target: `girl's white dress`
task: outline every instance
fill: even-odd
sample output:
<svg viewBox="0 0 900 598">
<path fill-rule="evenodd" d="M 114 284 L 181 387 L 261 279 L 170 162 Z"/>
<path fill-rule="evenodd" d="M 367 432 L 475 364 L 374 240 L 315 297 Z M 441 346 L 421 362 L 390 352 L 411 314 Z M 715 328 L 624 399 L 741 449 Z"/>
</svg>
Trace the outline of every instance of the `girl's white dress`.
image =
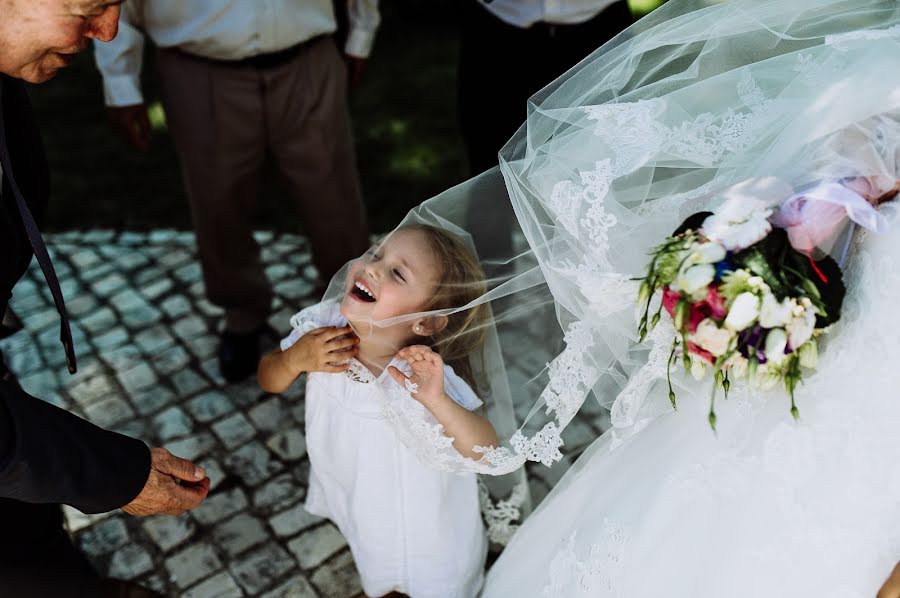
<svg viewBox="0 0 900 598">
<path fill-rule="evenodd" d="M 399 440 L 381 415 L 379 381 L 388 374 L 386 370 L 377 378 L 355 359 L 347 373 L 310 373 L 307 378 L 305 415 L 307 446 L 310 462 L 309 487 L 305 507 L 310 513 L 333 520 L 349 543 L 366 595 L 377 597 L 396 590 L 415 598 L 471 598 L 477 595 L 482 583 L 487 543 L 479 507 L 479 492 L 475 474 L 452 474 L 425 467 Z M 295 343 L 303 334 L 321 326 L 346 326 L 337 304 L 329 302 L 310 307 L 292 317 L 293 332 L 280 343 L 283 351 Z M 471 411 L 483 404 L 465 382 L 445 365 L 445 391 L 454 401 Z M 391 364 L 409 373 L 407 363 L 394 360 Z"/>
</svg>

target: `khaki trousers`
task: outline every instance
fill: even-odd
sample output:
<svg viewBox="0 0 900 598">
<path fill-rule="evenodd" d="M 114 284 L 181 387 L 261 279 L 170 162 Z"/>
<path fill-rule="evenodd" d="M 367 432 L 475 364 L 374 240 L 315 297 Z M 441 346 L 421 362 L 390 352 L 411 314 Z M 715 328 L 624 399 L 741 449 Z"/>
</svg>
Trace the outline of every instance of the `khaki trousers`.
<svg viewBox="0 0 900 598">
<path fill-rule="evenodd" d="M 190 204 L 208 299 L 226 311 L 226 328 L 233 332 L 247 332 L 260 326 L 268 316 L 273 293 L 260 259 L 260 248 L 252 235 L 251 218 L 258 199 L 264 164 L 269 156 L 286 183 L 287 191 L 302 220 L 322 282 L 326 282 L 346 262 L 364 252 L 367 246 L 366 216 L 360 195 L 346 96 L 347 70 L 330 35 L 305 42 L 290 58 L 274 66 L 259 66 L 250 61 L 214 61 L 188 55 L 176 49 L 160 49 L 158 60 L 163 104 L 179 158 Z"/>
</svg>

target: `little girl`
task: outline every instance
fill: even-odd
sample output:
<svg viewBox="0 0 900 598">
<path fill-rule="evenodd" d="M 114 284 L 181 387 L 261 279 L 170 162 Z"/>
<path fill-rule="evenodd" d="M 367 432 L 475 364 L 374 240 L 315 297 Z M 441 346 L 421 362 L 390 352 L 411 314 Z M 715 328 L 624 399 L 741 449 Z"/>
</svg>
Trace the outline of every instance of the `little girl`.
<svg viewBox="0 0 900 598">
<path fill-rule="evenodd" d="M 456 474 L 437 471 L 422 465 L 382 418 L 378 393 L 381 384 L 400 384 L 442 424 L 454 447 L 463 455 L 479 459 L 474 446 L 498 446 L 493 425 L 474 411 L 481 406 L 468 357 L 482 348 L 486 305 L 448 315 L 402 316 L 466 305 L 484 292 L 484 276 L 475 258 L 457 237 L 425 224 L 401 227 L 351 265 L 340 299 L 320 303 L 297 314 L 290 320 L 294 330 L 276 351 L 264 357 L 259 366 L 259 384 L 268 392 L 281 393 L 303 372 L 309 373 L 306 390 L 306 430 L 310 469 L 306 510 L 332 520 L 347 539 L 359 571 L 365 593 L 372 597 L 401 592 L 415 598 L 474 598 L 481 587 L 486 547 L 475 474 Z M 396 317 L 401 323 L 374 325 Z"/>
</svg>

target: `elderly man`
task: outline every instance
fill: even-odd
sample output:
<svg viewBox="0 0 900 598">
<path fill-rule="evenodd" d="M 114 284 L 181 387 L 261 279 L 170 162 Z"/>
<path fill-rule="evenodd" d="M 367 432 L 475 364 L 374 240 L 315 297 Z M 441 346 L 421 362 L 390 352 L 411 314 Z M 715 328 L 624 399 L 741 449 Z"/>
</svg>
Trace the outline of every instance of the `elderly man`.
<svg viewBox="0 0 900 598">
<path fill-rule="evenodd" d="M 202 469 L 159 448 L 149 449 L 140 441 L 103 430 L 20 389 L 0 358 L 0 596 L 11 598 L 149 596 L 153 594 L 136 586 L 99 578 L 83 556 L 76 550 L 63 527 L 60 504 L 68 504 L 89 514 L 121 508 L 132 515 L 177 514 L 197 506 L 207 494 L 210 483 Z M 61 335 L 70 372 L 75 372 L 75 357 L 62 293 L 35 219 L 45 211 L 49 192 L 47 165 L 22 81 L 37 83 L 50 79 L 93 39 L 110 40 L 116 35 L 120 1 L 105 0 L 0 0 L 0 238 L 0 313 L 4 313 L 16 283 L 36 255 L 61 317 Z"/>
<path fill-rule="evenodd" d="M 255 372 L 259 358 L 259 339 L 269 314 L 273 293 L 259 257 L 260 250 L 252 234 L 252 216 L 267 158 L 284 178 L 288 195 L 301 217 L 322 284 L 327 282 L 345 262 L 361 254 L 368 247 L 365 216 L 358 183 L 346 95 L 348 68 L 352 79 L 357 78 L 370 50 L 379 20 L 376 0 L 346 0 L 350 32 L 341 55 L 333 39 L 336 23 L 332 0 L 207 0 L 199 3 L 180 0 L 129 0 L 122 8 L 119 38 L 94 48 L 103 78 L 109 121 L 134 148 L 146 148 L 149 142 L 149 122 L 140 85 L 144 39 L 149 36 L 159 49 L 157 59 L 163 105 L 181 165 L 192 214 L 208 299 L 225 310 L 219 355 L 220 371 L 227 380 L 237 382 Z"/>
</svg>

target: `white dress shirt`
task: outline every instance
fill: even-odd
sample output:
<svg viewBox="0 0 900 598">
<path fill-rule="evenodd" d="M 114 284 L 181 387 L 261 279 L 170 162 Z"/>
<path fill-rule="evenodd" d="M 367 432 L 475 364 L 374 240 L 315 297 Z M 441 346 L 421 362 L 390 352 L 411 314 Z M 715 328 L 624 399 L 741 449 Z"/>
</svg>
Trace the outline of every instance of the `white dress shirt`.
<svg viewBox="0 0 900 598">
<path fill-rule="evenodd" d="M 103 78 L 106 103 L 112 107 L 139 104 L 144 101 L 139 85 L 145 33 L 161 48 L 175 47 L 195 55 L 222 60 L 237 60 L 282 50 L 323 34 L 332 33 L 337 29 L 332 0 L 129 0 L 122 5 L 118 36 L 110 42 L 95 42 L 95 58 Z M 377 0 L 347 0 L 350 30 L 345 48 L 346 54 L 364 58 L 369 55 L 380 19 Z"/>
<path fill-rule="evenodd" d="M 584 22 L 597 15 L 602 10 L 617 0 L 494 0 L 487 2 L 480 0 L 481 4 L 496 16 L 508 24 L 521 28 L 527 28 L 538 22 L 545 22 L 553 24 L 576 24 Z"/>
</svg>

